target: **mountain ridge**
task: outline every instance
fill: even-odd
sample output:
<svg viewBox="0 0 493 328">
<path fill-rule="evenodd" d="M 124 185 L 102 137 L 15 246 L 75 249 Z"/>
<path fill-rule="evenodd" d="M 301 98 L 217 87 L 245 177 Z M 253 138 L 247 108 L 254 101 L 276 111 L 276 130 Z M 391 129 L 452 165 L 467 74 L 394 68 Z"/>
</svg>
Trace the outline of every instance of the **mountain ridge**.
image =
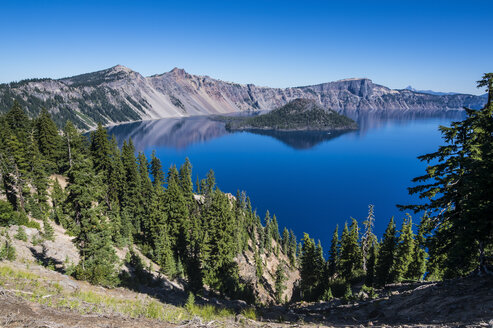
<svg viewBox="0 0 493 328">
<path fill-rule="evenodd" d="M 73 121 L 79 128 L 86 129 L 93 128 L 99 123 L 106 125 L 135 121 L 172 117 L 222 114 L 240 112 L 268 111 L 279 107 L 297 98 L 313 99 L 326 108 L 330 108 L 337 112 L 352 117 L 351 113 L 363 111 L 389 110 L 435 112 L 442 112 L 448 110 L 459 110 L 463 107 L 480 108 L 486 101 L 485 97 L 462 94 L 446 95 L 440 96 L 421 93 L 408 90 L 395 90 L 375 83 L 367 78 L 352 78 L 306 86 L 282 88 L 274 88 L 223 81 L 206 76 L 194 75 L 176 67 L 171 71 L 146 77 L 122 65 L 117 65 L 107 69 L 58 79 L 43 78 L 0 84 L 0 112 L 6 112 L 12 105 L 14 100 L 18 101 L 33 118 L 44 106 L 50 111 L 59 126 L 63 126 L 67 120 Z"/>
</svg>

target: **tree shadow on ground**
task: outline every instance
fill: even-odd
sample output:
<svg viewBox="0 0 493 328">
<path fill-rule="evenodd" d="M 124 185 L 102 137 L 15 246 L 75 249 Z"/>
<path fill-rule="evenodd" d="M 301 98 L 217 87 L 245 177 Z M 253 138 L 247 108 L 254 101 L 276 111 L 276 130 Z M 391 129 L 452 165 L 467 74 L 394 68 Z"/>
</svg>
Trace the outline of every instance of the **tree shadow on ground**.
<svg viewBox="0 0 493 328">
<path fill-rule="evenodd" d="M 45 245 L 43 243 L 41 252 L 40 252 L 34 247 L 29 247 L 29 249 L 34 257 L 38 263 L 45 267 L 49 268 L 57 272 L 64 274 L 66 273 L 64 263 L 61 261 L 55 258 L 51 257 L 47 255 L 47 249 Z"/>
</svg>

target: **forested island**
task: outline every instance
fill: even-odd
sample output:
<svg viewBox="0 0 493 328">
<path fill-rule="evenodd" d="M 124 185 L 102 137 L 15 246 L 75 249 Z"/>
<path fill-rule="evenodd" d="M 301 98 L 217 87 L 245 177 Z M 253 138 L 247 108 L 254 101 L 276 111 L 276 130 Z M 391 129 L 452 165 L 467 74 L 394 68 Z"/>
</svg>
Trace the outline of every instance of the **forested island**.
<svg viewBox="0 0 493 328">
<path fill-rule="evenodd" d="M 285 105 L 266 113 L 255 116 L 226 118 L 227 121 L 226 128 L 231 131 L 246 130 L 267 130 L 298 131 L 302 130 L 309 131 L 317 131 L 348 130 L 357 129 L 357 124 L 349 118 L 331 110 L 325 109 L 314 100 L 298 98 L 289 102 Z"/>
<path fill-rule="evenodd" d="M 192 183 L 192 164 L 187 160 L 180 168 L 172 164 L 167 170 L 154 154 L 149 158 L 135 150 L 131 138 L 120 148 L 101 125 L 87 138 L 69 121 L 60 132 L 46 109 L 32 120 L 17 102 L 10 111 L 0 117 L 0 242 L 0 260 L 13 262 L 16 266 L 0 267 L 0 286 L 14 279 L 36 279 L 20 270 L 16 258 L 24 253 L 15 249 L 31 250 L 43 267 L 108 288 L 120 286 L 139 291 L 155 288 L 150 295 L 159 299 L 158 287 L 180 285 L 187 298 L 184 313 L 204 315 L 196 304 L 212 304 L 218 298 L 224 299 L 223 307 L 254 319 L 268 306 L 293 304 L 299 301 L 324 301 L 332 312 L 347 313 L 339 305 L 377 300 L 386 304 L 382 297 L 395 284 L 402 286 L 462 278 L 488 276 L 492 274 L 493 236 L 493 73 L 488 73 L 478 84 L 489 91 L 488 103 L 480 110 L 466 109 L 467 117 L 449 127 L 440 127 L 445 143 L 435 152 L 419 158 L 430 163 L 424 175 L 414 179 L 415 184 L 408 190 L 424 199 L 420 204 L 400 205 L 402 209 L 415 211 L 420 216 L 413 219 L 408 213 L 399 228 L 392 217 L 384 234 L 380 238 L 373 233 L 374 209 L 370 204 L 367 218 L 360 221 L 353 219 L 340 228 L 335 226 L 328 252 L 307 234 L 299 242 L 294 231 L 284 228 L 281 233 L 277 218 L 268 212 L 261 216 L 255 211 L 246 193 L 238 191 L 235 197 L 218 189 L 212 169 L 203 179 Z M 315 102 L 299 99 L 268 114 L 228 123 L 231 129 L 269 128 L 282 129 L 337 129 L 356 128 L 355 123 L 347 118 L 318 107 Z M 29 300 L 60 309 L 66 309 L 63 292 L 43 292 L 21 288 L 36 288 L 34 283 L 16 287 L 18 297 L 33 295 Z M 54 263 L 46 250 L 67 238 L 76 248 L 78 256 Z M 153 300 L 151 311 L 147 308 L 139 312 L 142 317 L 165 320 L 166 307 Z M 478 280 L 487 306 L 491 280 Z M 390 320 L 377 305 L 362 321 L 377 313 L 374 320 Z M 478 319 L 488 319 L 488 312 L 473 312 Z M 227 306 L 241 298 L 240 310 Z M 213 313 L 219 317 L 222 309 L 213 307 Z M 463 307 L 469 309 L 474 303 L 464 301 Z M 57 295 L 59 302 L 48 302 L 53 295 Z M 58 290 L 57 286 L 49 285 L 46 290 Z M 330 320 L 321 312 L 320 320 Z M 43 251 L 35 251 L 41 243 Z M 104 306 L 102 300 L 94 306 Z"/>
</svg>

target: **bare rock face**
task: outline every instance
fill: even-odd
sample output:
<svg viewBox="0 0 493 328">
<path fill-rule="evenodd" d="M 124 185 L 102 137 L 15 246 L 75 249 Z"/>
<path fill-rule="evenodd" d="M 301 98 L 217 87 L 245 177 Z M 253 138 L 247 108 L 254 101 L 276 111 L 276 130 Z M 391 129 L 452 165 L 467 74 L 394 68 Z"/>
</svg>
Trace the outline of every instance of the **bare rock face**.
<svg viewBox="0 0 493 328">
<path fill-rule="evenodd" d="M 118 65 L 109 69 L 56 80 L 52 79 L 41 79 L 27 80 L 0 85 L 0 112 L 6 112 L 16 100 L 34 117 L 44 106 L 52 113 L 57 124 L 61 126 L 69 119 L 81 128 L 92 128 L 98 123 L 109 124 L 169 117 L 218 114 L 248 111 L 268 111 L 282 106 L 296 98 L 313 99 L 326 108 L 330 108 L 340 113 L 349 113 L 359 111 L 388 110 L 439 112 L 450 110 L 460 110 L 464 107 L 479 108 L 486 103 L 486 97 L 461 94 L 434 95 L 406 89 L 402 90 L 394 90 L 374 83 L 368 79 L 348 79 L 310 86 L 286 88 L 272 88 L 226 82 L 208 77 L 189 74 L 182 69 L 175 68 L 167 73 L 146 77 L 124 66 Z"/>
</svg>

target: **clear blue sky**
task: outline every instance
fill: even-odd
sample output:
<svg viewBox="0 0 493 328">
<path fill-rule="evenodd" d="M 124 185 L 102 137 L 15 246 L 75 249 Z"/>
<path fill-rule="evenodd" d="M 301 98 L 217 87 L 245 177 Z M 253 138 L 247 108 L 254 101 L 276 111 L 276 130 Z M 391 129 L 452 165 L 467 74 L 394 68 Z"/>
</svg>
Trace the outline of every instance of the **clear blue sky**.
<svg viewBox="0 0 493 328">
<path fill-rule="evenodd" d="M 403 88 L 411 84 L 414 88 L 473 93 L 478 94 L 484 92 L 475 88 L 475 83 L 485 71 L 493 72 L 493 0 L 477 1 L 357 1 L 273 1 L 111 1 L 8 1 L 0 0 L 0 83 L 35 77 L 63 77 L 97 70 L 121 64 L 147 75 L 165 72 L 176 66 L 195 74 L 207 75 L 223 80 L 277 87 L 308 85 L 350 77 L 367 77 L 378 83 L 394 88 Z"/>
</svg>

